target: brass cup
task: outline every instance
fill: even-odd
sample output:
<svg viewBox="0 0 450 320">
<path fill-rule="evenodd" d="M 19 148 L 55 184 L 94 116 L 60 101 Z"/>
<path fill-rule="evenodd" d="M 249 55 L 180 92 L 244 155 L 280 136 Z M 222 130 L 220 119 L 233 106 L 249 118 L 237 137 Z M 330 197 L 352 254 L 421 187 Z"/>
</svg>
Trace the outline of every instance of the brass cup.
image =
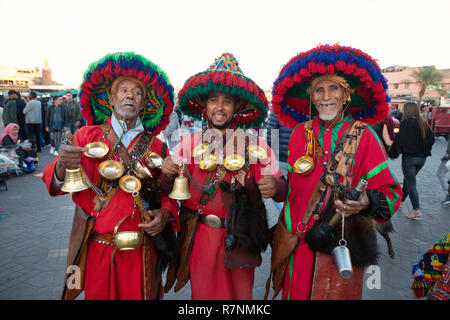
<svg viewBox="0 0 450 320">
<path fill-rule="evenodd" d="M 205 143 L 203 143 L 193 149 L 191 153 L 192 157 L 197 158 L 201 156 L 208 150 L 209 144 Z"/>
<path fill-rule="evenodd" d="M 119 181 L 119 187 L 124 191 L 128 193 L 132 193 L 137 192 L 141 189 L 142 185 L 139 179 L 133 176 L 128 175 L 124 175 Z"/>
<path fill-rule="evenodd" d="M 252 145 L 247 148 L 247 149 L 249 156 L 250 159 L 254 159 L 258 161 L 262 161 L 266 159 L 268 156 L 267 151 L 261 147 L 256 145 Z"/>
<path fill-rule="evenodd" d="M 148 166 L 152 169 L 157 168 L 161 168 L 163 161 L 162 157 L 156 153 L 155 152 L 151 152 L 145 156 L 145 159 Z"/>
<path fill-rule="evenodd" d="M 142 232 L 138 231 L 124 231 L 118 232 L 118 228 L 123 221 L 130 216 L 126 216 L 119 221 L 116 225 L 114 229 L 114 243 L 118 250 L 122 251 L 123 250 L 132 250 L 140 248 L 142 244 L 143 237 Z"/>
<path fill-rule="evenodd" d="M 146 179 L 151 178 L 153 177 L 151 173 L 149 170 L 147 170 L 149 169 L 139 162 L 136 162 L 134 166 L 134 170 L 137 176 L 141 179 Z"/>
<path fill-rule="evenodd" d="M 86 157 L 94 159 L 101 159 L 105 157 L 108 153 L 109 152 L 109 148 L 105 143 L 101 142 L 93 142 L 86 145 L 85 148 L 86 149 L 83 153 Z"/>
<path fill-rule="evenodd" d="M 314 160 L 311 156 L 305 155 L 296 160 L 293 166 L 293 171 L 298 174 L 305 175 L 311 173 L 314 168 L 315 165 Z"/>
<path fill-rule="evenodd" d="M 122 164 L 120 162 L 113 160 L 106 160 L 99 164 L 98 170 L 100 174 L 105 180 L 112 181 L 116 180 L 120 178 L 124 172 L 124 168 Z"/>
<path fill-rule="evenodd" d="M 209 171 L 213 171 L 217 168 L 218 164 L 218 162 L 217 158 L 215 154 L 211 154 L 207 157 L 202 159 L 199 165 L 199 168 L 202 170 Z"/>
<path fill-rule="evenodd" d="M 226 170 L 231 171 L 237 171 L 241 169 L 245 164 L 245 159 L 241 156 L 237 154 L 232 154 L 234 155 L 227 156 L 224 160 L 224 166 Z"/>
</svg>

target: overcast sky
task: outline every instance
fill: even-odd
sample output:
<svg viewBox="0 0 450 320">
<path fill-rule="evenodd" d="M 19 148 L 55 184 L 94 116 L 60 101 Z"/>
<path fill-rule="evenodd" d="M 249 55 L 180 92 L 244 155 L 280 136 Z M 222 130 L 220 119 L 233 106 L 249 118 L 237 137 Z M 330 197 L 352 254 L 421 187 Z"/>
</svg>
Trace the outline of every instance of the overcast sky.
<svg viewBox="0 0 450 320">
<path fill-rule="evenodd" d="M 79 88 L 84 72 L 90 63 L 99 59 L 108 53 L 119 51 L 133 51 L 143 55 L 157 64 L 167 73 L 174 87 L 181 87 L 188 77 L 205 69 L 223 52 L 231 52 L 236 56 L 244 73 L 255 81 L 264 89 L 270 89 L 282 66 L 297 53 L 308 50 L 319 44 L 334 43 L 351 46 L 363 50 L 377 60 L 382 68 L 397 64 L 412 66 L 435 65 L 439 68 L 450 68 L 450 25 L 448 18 L 450 7 L 450 0 L 380 0 L 372 1 L 352 0 L 332 1 L 272 0 L 225 0 L 221 1 L 195 0 L 178 1 L 98 0 L 57 1 L 51 0 L 0 0 L 1 24 L 3 32 L 3 39 L 0 51 L 0 64 L 22 67 L 43 67 L 47 58 L 53 71 L 53 79 L 70 87 Z"/>
</svg>

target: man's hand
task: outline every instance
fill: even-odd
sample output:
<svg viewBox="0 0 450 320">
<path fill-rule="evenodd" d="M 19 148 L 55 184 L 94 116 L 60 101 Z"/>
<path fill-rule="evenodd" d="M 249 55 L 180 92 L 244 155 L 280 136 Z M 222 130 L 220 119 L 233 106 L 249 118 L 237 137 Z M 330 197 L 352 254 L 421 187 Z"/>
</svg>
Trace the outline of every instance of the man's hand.
<svg viewBox="0 0 450 320">
<path fill-rule="evenodd" d="M 149 213 L 151 217 L 154 217 L 150 223 L 142 223 L 137 226 L 141 228 L 150 235 L 154 236 L 159 233 L 163 230 L 167 222 L 170 218 L 171 216 L 171 212 L 167 209 L 157 209 L 153 210 L 148 210 Z"/>
<path fill-rule="evenodd" d="M 68 169 L 75 169 L 81 167 L 81 153 L 85 152 L 85 147 L 81 147 L 66 145 L 62 144 L 60 149 L 59 156 L 56 164 L 55 171 L 56 176 L 60 181 L 64 180 L 65 176 L 65 171 L 68 167 Z"/>
<path fill-rule="evenodd" d="M 263 198 L 271 198 L 275 196 L 277 190 L 276 189 L 276 182 L 275 178 L 271 175 L 265 175 L 263 178 L 256 182 L 257 185 L 260 191 Z"/>
<path fill-rule="evenodd" d="M 346 200 L 344 204 L 341 200 L 337 200 L 335 201 L 336 209 L 336 213 L 342 214 L 343 212 L 344 216 L 344 217 L 348 217 L 354 214 L 356 214 L 363 210 L 368 208 L 370 203 L 369 199 L 367 196 L 366 191 L 363 191 L 358 201 Z"/>
<path fill-rule="evenodd" d="M 178 174 L 180 170 L 180 165 L 176 163 L 179 163 L 179 158 L 178 160 L 175 156 L 172 160 L 172 156 L 168 155 L 164 160 L 161 167 L 161 171 L 166 177 L 171 178 Z"/>
</svg>

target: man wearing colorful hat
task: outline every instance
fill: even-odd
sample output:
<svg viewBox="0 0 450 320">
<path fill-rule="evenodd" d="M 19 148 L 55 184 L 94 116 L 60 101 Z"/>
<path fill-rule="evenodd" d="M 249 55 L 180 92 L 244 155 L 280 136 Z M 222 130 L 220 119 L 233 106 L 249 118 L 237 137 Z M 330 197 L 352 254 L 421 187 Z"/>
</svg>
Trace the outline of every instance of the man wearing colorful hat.
<svg viewBox="0 0 450 320">
<path fill-rule="evenodd" d="M 203 129 L 183 137 L 172 156 L 165 159 L 162 168 L 163 175 L 162 186 L 163 191 L 169 193 L 182 164 L 182 173 L 188 177 L 190 198 L 184 201 L 180 211 L 181 231 L 180 237 L 181 247 L 177 261 L 173 268 L 169 269 L 165 290 L 168 291 L 176 281 L 175 292 L 179 290 L 190 280 L 192 299 L 251 299 L 254 279 L 254 269 L 261 264 L 261 252 L 267 248 L 269 231 L 265 207 L 262 198 L 272 198 L 278 201 L 283 201 L 287 192 L 287 181 L 282 177 L 273 152 L 263 140 L 253 134 L 246 133 L 244 129 L 260 126 L 266 117 L 268 103 L 264 93 L 253 81 L 244 75 L 233 55 L 226 53 L 217 58 L 208 69 L 189 78 L 178 94 L 179 108 L 183 113 L 203 122 Z"/>
<path fill-rule="evenodd" d="M 373 129 L 366 124 L 374 123 L 384 118 L 388 111 L 387 81 L 381 73 L 378 65 L 371 57 L 359 50 L 338 45 L 322 45 L 294 57 L 284 66 L 273 86 L 273 110 L 284 125 L 295 128 L 289 142 L 288 169 L 289 192 L 275 230 L 272 252 L 271 273 L 266 286 L 266 298 L 272 279 L 275 297 L 282 288 L 282 299 L 360 299 L 362 294 L 363 272 L 365 266 L 376 264 L 377 252 L 374 222 L 386 222 L 400 206 L 401 187 L 389 168 L 386 152 Z M 346 269 L 342 259 L 350 257 Z"/>
<path fill-rule="evenodd" d="M 76 208 L 69 249 L 63 299 L 74 299 L 84 289 L 86 299 L 162 299 L 161 274 L 170 261 L 170 254 L 174 255 L 175 234 L 179 230 L 178 204 L 159 192 L 160 165 L 167 152 L 167 146 L 155 137 L 167 124 L 173 108 L 173 89 L 166 74 L 156 65 L 142 56 L 132 52 L 109 54 L 91 65 L 85 73 L 80 93 L 80 101 L 83 116 L 87 123 L 72 136 L 66 132 L 66 144 L 62 146 L 58 157 L 44 169 L 43 179 L 51 196 L 56 196 L 70 192 Z M 77 170 L 81 167 L 81 180 L 87 185 L 81 187 L 82 191 L 71 191 L 66 183 L 73 182 L 68 173 Z"/>
</svg>

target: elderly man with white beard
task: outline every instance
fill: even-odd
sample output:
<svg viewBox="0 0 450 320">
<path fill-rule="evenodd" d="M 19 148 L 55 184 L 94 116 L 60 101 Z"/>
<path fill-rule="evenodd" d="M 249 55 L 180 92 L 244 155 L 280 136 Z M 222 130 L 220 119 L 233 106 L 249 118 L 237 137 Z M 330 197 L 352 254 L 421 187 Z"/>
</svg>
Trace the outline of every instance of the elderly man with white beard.
<svg viewBox="0 0 450 320">
<path fill-rule="evenodd" d="M 388 113 L 387 83 L 375 61 L 371 57 L 359 50 L 338 45 L 322 45 L 294 57 L 285 65 L 274 83 L 273 94 L 273 109 L 282 124 L 294 129 L 289 142 L 288 167 L 289 192 L 275 229 L 272 247 L 271 272 L 266 288 L 266 298 L 272 277 L 275 296 L 282 290 L 282 299 L 361 299 L 364 267 L 377 263 L 377 252 L 374 221 L 382 222 L 389 220 L 400 205 L 401 188 L 390 170 L 385 151 L 377 136 L 368 124 L 377 122 Z M 351 260 L 345 274 L 333 257 L 340 247 L 349 254 Z M 366 189 L 355 188 L 366 185 Z"/>
</svg>

